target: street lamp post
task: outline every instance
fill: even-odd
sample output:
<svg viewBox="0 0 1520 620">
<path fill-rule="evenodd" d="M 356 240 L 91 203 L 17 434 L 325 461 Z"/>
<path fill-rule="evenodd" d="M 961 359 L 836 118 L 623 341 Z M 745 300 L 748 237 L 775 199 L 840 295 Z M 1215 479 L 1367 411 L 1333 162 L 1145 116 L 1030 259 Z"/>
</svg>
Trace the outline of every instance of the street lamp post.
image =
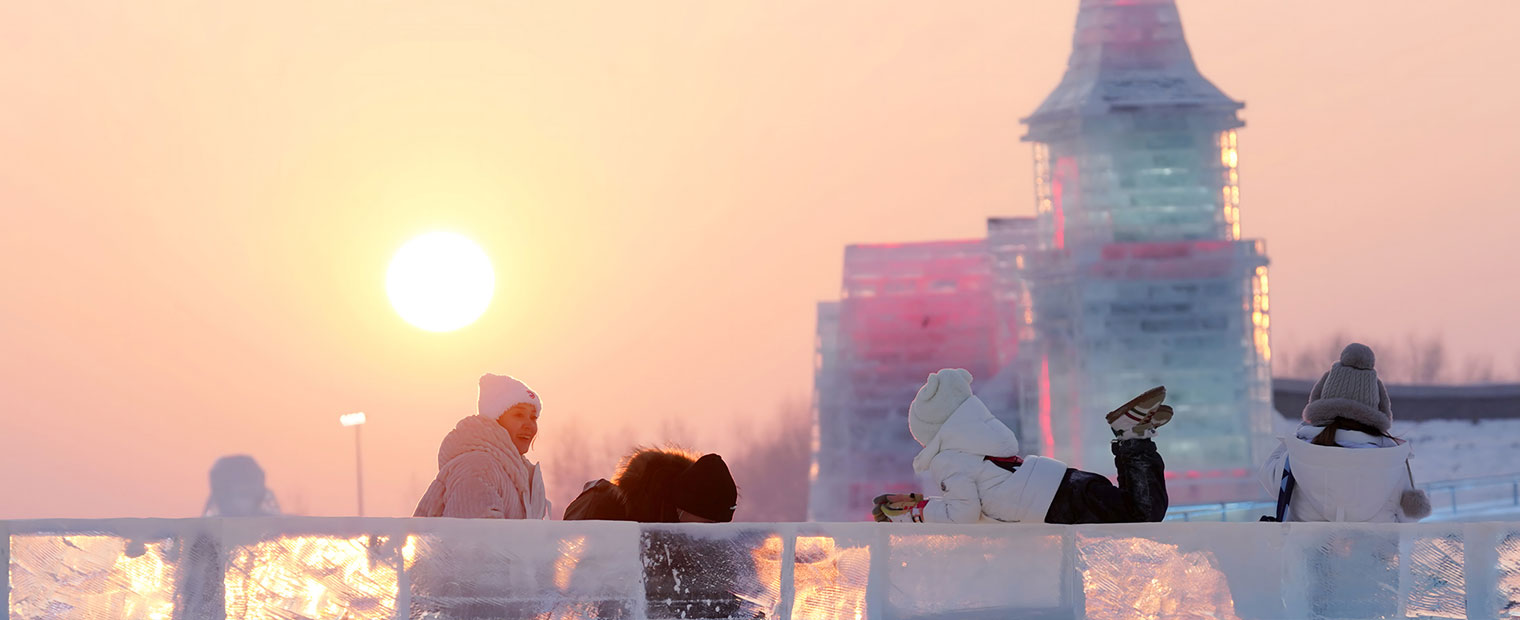
<svg viewBox="0 0 1520 620">
<path fill-rule="evenodd" d="M 355 432 L 356 462 L 356 480 L 358 516 L 364 516 L 362 469 L 362 453 L 360 429 L 366 421 L 366 414 L 361 412 L 340 415 L 340 423 L 344 426 L 350 426 L 354 428 Z"/>
</svg>

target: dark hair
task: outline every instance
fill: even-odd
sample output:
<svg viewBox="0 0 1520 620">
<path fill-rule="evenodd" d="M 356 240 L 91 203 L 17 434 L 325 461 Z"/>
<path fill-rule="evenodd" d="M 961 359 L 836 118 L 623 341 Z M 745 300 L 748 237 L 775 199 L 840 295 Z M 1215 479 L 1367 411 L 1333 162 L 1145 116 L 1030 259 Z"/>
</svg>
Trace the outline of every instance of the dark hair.
<svg viewBox="0 0 1520 620">
<path fill-rule="evenodd" d="M 1330 423 L 1323 427 L 1322 431 L 1312 439 L 1310 444 L 1333 447 L 1337 446 L 1335 439 L 1336 431 L 1344 429 L 1361 432 L 1371 435 L 1397 440 L 1397 438 L 1382 430 L 1362 422 L 1341 417 L 1335 417 Z"/>
</svg>

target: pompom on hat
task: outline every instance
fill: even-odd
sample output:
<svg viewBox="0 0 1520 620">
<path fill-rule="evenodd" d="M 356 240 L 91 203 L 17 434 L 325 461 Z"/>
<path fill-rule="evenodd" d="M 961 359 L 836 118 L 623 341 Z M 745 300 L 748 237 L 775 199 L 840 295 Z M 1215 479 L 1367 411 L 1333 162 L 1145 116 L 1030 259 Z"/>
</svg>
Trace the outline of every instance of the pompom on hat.
<svg viewBox="0 0 1520 620">
<path fill-rule="evenodd" d="M 930 374 L 909 406 L 909 421 L 910 433 L 920 444 L 927 445 L 951 415 L 967 400 L 972 397 L 971 382 L 973 378 L 969 370 L 957 369 L 946 369 Z"/>
<path fill-rule="evenodd" d="M 1375 368 L 1375 355 L 1368 346 L 1358 343 L 1352 343 L 1344 348 L 1338 361 L 1316 382 L 1309 396 L 1309 401 L 1302 413 L 1303 422 L 1316 426 L 1325 426 L 1338 417 L 1364 423 L 1386 433 L 1390 429 L 1392 421 L 1391 403 L 1385 386 L 1378 377 Z"/>
</svg>

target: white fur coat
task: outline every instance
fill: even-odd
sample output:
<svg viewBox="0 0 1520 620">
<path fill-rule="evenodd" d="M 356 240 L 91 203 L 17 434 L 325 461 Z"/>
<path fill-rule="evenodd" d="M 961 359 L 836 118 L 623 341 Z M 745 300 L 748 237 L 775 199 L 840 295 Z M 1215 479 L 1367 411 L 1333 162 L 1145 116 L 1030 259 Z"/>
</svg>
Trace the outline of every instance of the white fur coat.
<svg viewBox="0 0 1520 620">
<path fill-rule="evenodd" d="M 914 460 L 914 469 L 920 473 L 928 472 L 936 488 L 928 489 L 929 495 L 939 491 L 943 496 L 930 499 L 924 509 L 924 520 L 928 522 L 973 523 L 980 521 L 1022 522 L 1042 523 L 1067 469 L 1066 465 L 1058 460 L 1036 456 L 1029 457 L 1012 473 L 986 460 L 986 456 L 999 457 L 1016 456 L 1019 447 L 1016 435 L 993 416 L 979 398 L 972 396 L 959 406 Z"/>
</svg>

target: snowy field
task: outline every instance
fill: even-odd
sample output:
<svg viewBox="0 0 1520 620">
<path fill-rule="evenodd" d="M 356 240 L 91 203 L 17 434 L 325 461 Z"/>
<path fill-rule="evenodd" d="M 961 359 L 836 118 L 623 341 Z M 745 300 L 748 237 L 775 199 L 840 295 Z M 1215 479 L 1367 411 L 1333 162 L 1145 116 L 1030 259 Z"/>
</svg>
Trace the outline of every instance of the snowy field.
<svg viewBox="0 0 1520 620">
<path fill-rule="evenodd" d="M 1416 481 L 1421 484 L 1471 478 L 1520 475 L 1520 419 L 1496 419 L 1475 423 L 1459 420 L 1435 420 L 1420 422 L 1400 422 L 1395 418 L 1391 434 L 1413 443 L 1414 458 L 1410 462 Z M 1298 423 L 1277 416 L 1275 431 L 1280 435 L 1292 434 Z"/>
<path fill-rule="evenodd" d="M 1414 446 L 1415 457 L 1410 461 L 1417 481 L 1429 482 L 1491 476 L 1520 474 L 1520 419 L 1486 420 L 1476 424 L 1465 421 L 1438 420 L 1404 424 L 1394 422 L 1393 435 L 1409 440 Z"/>
</svg>

